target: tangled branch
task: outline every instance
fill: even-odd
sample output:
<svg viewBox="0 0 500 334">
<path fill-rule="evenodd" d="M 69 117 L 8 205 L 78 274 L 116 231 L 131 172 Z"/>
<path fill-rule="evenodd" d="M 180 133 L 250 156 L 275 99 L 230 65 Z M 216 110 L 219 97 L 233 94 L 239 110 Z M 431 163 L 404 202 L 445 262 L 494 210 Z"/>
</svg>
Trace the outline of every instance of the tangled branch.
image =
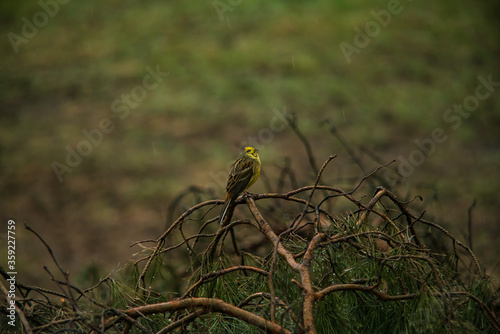
<svg viewBox="0 0 500 334">
<path fill-rule="evenodd" d="M 271 333 L 311 333 L 331 331 L 330 324 L 349 320 L 350 329 L 368 331 L 365 319 L 358 319 L 352 314 L 363 314 L 368 310 L 402 312 L 407 309 L 419 309 L 410 320 L 390 319 L 394 321 L 407 321 L 405 329 L 416 332 L 430 331 L 427 326 L 445 326 L 450 332 L 468 321 L 487 323 L 492 330 L 500 330 L 500 322 L 492 303 L 494 294 L 487 289 L 489 279 L 481 276 L 480 263 L 471 249 L 439 224 L 423 218 L 425 212 L 414 213 L 411 208 L 413 201 L 403 201 L 385 187 L 377 187 L 370 198 L 363 191 L 365 182 L 388 164 L 383 165 L 366 175 L 348 192 L 321 181 L 334 156 L 330 156 L 318 171 L 314 184 L 287 191 L 242 195 L 235 203 L 237 209 L 232 221 L 223 226 L 217 225 L 220 200 L 203 201 L 183 211 L 157 239 L 140 241 L 134 244 L 141 247 L 141 257 L 130 266 L 127 273 L 133 281 L 130 288 L 108 276 L 89 289 L 81 290 L 70 282 L 69 274 L 59 264 L 50 247 L 37 232 L 27 227 L 46 247 L 59 271 L 60 280 L 46 268 L 60 292 L 15 283 L 22 296 L 15 304 L 26 332 L 38 333 L 69 328 L 95 333 L 102 333 L 110 331 L 127 333 L 134 328 L 146 333 L 237 331 L 250 326 Z M 428 246 L 422 232 L 429 228 L 438 231 L 451 245 L 452 256 L 466 264 L 461 268 L 447 266 L 444 254 L 437 253 Z M 122 296 L 119 302 L 110 305 L 93 297 L 104 292 Z M 33 317 L 41 315 L 50 321 L 34 325 Z M 473 285 L 466 286 L 461 278 L 465 275 L 472 278 Z M 386 308 L 368 307 L 387 302 Z M 5 280 L 9 276 L 1 268 L 0 272 Z M 373 318 L 374 328 L 382 327 Z M 427 313 L 421 310 L 421 305 L 427 305 Z M 171 206 L 169 215 L 173 217 L 174 210 Z M 180 203 L 182 196 L 175 200 Z"/>
<path fill-rule="evenodd" d="M 417 230 L 419 226 L 427 225 L 440 231 L 456 245 L 464 249 L 476 268 L 469 274 L 478 277 L 481 271 L 479 263 L 471 249 L 438 224 L 422 218 L 423 213 L 415 215 L 407 207 L 410 202 L 401 201 L 389 190 L 379 186 L 366 204 L 354 196 L 368 176 L 363 177 L 352 191 L 347 192 L 342 189 L 318 183 L 326 166 L 334 157 L 330 156 L 320 169 L 314 185 L 298 188 L 289 192 L 246 195 L 236 201 L 237 206 L 246 203 L 254 220 L 236 220 L 211 234 L 202 232 L 211 226 L 205 223 L 195 234 L 186 237 L 183 233 L 182 240 L 175 246 L 184 245 L 190 250 L 192 264 L 197 267 L 185 292 L 176 302 L 196 308 L 195 313 L 185 314 L 179 321 L 185 324 L 187 318 L 190 322 L 207 315 L 209 306 L 215 311 L 227 314 L 269 331 L 285 332 L 296 329 L 306 333 L 316 333 L 315 305 L 328 298 L 331 294 L 343 291 L 355 291 L 370 295 L 381 301 L 390 302 L 418 299 L 427 294 L 435 297 L 448 299 L 451 304 L 460 304 L 467 300 L 474 301 L 493 328 L 499 328 L 499 322 L 491 308 L 465 290 L 457 291 L 457 282 L 446 282 L 439 261 L 425 245 Z M 335 264 L 320 280 L 311 269 L 324 260 L 325 250 L 341 249 L 346 247 L 353 248 L 356 254 L 377 263 L 378 276 L 371 278 L 361 277 L 351 278 L 351 282 L 336 282 L 327 275 L 340 279 L 348 274 L 335 273 Z M 220 251 L 226 235 L 231 232 L 233 237 L 234 255 L 241 255 L 238 248 L 244 240 L 235 241 L 234 232 L 238 225 L 256 229 L 266 239 L 271 250 L 257 264 L 245 265 L 242 257 L 241 263 L 224 267 L 227 263 Z M 261 275 L 267 283 L 268 291 L 255 291 L 234 305 L 208 295 L 206 291 L 213 291 L 207 286 L 237 272 L 246 277 L 251 272 Z M 166 237 L 173 237 L 176 230 L 182 231 L 182 225 L 193 223 L 189 216 L 198 210 L 209 209 L 201 216 L 206 217 L 221 201 L 209 200 L 196 205 L 182 214 L 162 235 L 148 257 L 141 259 L 147 261 L 136 285 L 142 289 L 151 266 L 165 250 L 174 249 L 165 245 Z M 256 203 L 266 200 L 277 200 L 304 205 L 303 210 L 278 234 Z M 284 264 L 292 271 L 287 274 L 302 297 L 300 305 L 292 305 L 295 301 L 286 300 L 275 291 L 276 282 L 281 279 Z M 354 208 L 346 221 L 339 220 L 333 213 L 321 208 L 325 201 L 345 199 Z M 256 318 L 240 312 L 249 300 L 267 295 L 270 305 L 263 307 L 269 311 L 267 320 L 261 312 Z M 155 304 L 135 308 L 141 312 L 173 312 L 172 304 Z M 277 304 L 294 314 L 288 325 L 280 325 L 275 314 L 285 314 L 276 309 Z M 406 283 L 408 278 L 395 268 L 403 264 L 422 276 L 414 276 L 414 282 Z M 387 287 L 387 271 L 393 273 L 398 285 Z M 208 247 L 203 250 L 202 238 L 213 239 Z M 378 223 L 374 225 L 370 218 L 371 214 L 376 214 Z M 178 326 L 169 325 L 161 332 L 168 332 Z M 385 252 L 377 248 L 379 244 L 385 244 Z M 208 250 L 219 249 L 216 257 Z M 292 309 L 299 310 L 300 318 L 296 317 Z M 315 189 L 324 192 L 315 196 Z M 206 222 L 217 222 L 215 217 Z M 312 215 L 312 222 L 306 219 Z M 276 256 L 282 258 L 284 262 L 279 261 Z M 453 312 L 454 306 L 447 312 Z M 274 268 L 279 264 L 281 269 Z M 434 285 L 436 290 L 429 289 Z M 378 168 L 370 176 L 377 172 Z"/>
</svg>

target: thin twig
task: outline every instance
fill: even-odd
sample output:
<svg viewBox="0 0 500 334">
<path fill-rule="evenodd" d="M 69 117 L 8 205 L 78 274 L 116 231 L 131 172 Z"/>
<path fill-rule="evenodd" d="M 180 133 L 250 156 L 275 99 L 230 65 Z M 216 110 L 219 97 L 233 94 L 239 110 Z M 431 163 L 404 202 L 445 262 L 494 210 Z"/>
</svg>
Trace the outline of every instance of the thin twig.
<svg viewBox="0 0 500 334">
<path fill-rule="evenodd" d="M 316 164 L 310 143 L 309 142 L 299 129 L 297 125 L 297 119 L 295 114 L 290 114 L 288 124 L 303 144 L 306 150 L 306 152 L 308 157 L 309 163 L 315 175 L 317 175 L 319 171 Z"/>
<path fill-rule="evenodd" d="M 468 241 L 469 247 L 471 250 L 473 249 L 472 244 L 473 237 L 472 228 L 472 212 L 476 204 L 476 199 L 474 199 L 472 203 L 469 207 L 467 211 L 468 215 L 468 223 L 467 221 L 468 227 Z"/>
<path fill-rule="evenodd" d="M 335 155 L 330 155 L 323 165 L 318 173 L 313 187 L 310 193 L 306 203 L 303 210 L 299 216 L 298 219 L 295 220 L 290 227 L 290 230 L 292 230 L 299 225 L 303 218 L 307 212 L 308 207 L 311 205 L 311 201 L 315 191 L 317 187 L 322 174 L 326 167 L 329 163 L 332 160 L 337 156 Z"/>
</svg>

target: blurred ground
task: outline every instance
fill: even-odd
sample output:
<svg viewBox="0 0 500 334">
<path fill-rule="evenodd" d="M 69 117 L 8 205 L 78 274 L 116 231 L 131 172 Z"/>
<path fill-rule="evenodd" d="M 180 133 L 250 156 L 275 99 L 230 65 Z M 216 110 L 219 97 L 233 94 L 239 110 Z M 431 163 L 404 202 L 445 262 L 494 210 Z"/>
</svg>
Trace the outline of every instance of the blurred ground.
<svg viewBox="0 0 500 334">
<path fill-rule="evenodd" d="M 0 3 L 2 36 L 0 74 L 0 209 L 2 232 L 6 231 L 7 218 L 17 222 L 17 267 L 20 280 L 40 284 L 48 279 L 41 266 L 51 263 L 42 245 L 22 227 L 26 222 L 46 238 L 63 266 L 80 279 L 96 279 L 127 261 L 137 249 L 128 247 L 134 241 L 158 237 L 167 223 L 168 203 L 189 185 L 208 187 L 222 196 L 225 171 L 245 142 L 260 147 L 264 174 L 273 185 L 285 157 L 289 157 L 302 185 L 312 183 L 305 150 L 290 128 L 284 126 L 282 115 L 296 113 L 299 127 L 311 142 L 319 165 L 331 154 L 338 154 L 326 181 L 349 189 L 364 175 L 329 129 L 331 123 L 362 158 L 368 172 L 383 163 L 396 159 L 389 181 L 398 178 L 397 190 L 405 199 L 422 194 L 426 216 L 445 226 L 463 240 L 468 242 L 468 209 L 475 199 L 477 203 L 472 211 L 472 246 L 489 275 L 495 267 L 497 277 L 500 248 L 498 241 L 500 142 L 500 102 L 499 25 L 494 13 L 499 10 L 497 2 L 359 1 L 217 1 L 211 2 L 171 1 L 73 1 L 63 4 L 54 0 Z M 251 189 L 255 192 L 266 191 L 262 180 Z M 6 239 L 1 237 L 2 254 L 6 254 Z"/>
</svg>

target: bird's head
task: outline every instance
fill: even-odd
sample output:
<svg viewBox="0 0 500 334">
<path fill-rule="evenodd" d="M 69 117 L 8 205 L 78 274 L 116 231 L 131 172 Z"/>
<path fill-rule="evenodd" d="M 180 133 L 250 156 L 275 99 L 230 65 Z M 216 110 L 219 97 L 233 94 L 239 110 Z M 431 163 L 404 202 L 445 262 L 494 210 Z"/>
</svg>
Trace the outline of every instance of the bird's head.
<svg viewBox="0 0 500 334">
<path fill-rule="evenodd" d="M 258 151 L 256 148 L 252 147 L 245 147 L 242 153 L 240 154 L 243 156 L 252 159 L 259 159 Z"/>
</svg>

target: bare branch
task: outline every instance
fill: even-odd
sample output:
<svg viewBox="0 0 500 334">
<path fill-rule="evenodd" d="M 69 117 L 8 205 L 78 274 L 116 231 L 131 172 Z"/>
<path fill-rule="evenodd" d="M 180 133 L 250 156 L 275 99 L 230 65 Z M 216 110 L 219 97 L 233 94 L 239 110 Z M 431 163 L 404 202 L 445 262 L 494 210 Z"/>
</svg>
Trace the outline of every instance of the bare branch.
<svg viewBox="0 0 500 334">
<path fill-rule="evenodd" d="M 188 298 L 167 302 L 136 307 L 122 312 L 133 318 L 143 315 L 147 316 L 148 315 L 160 313 L 173 312 L 187 309 L 198 308 L 212 312 L 217 312 L 226 314 L 237 318 L 255 326 L 269 333 L 283 334 L 290 333 L 290 332 L 280 326 L 250 312 L 227 303 L 219 299 L 211 298 Z"/>
</svg>

